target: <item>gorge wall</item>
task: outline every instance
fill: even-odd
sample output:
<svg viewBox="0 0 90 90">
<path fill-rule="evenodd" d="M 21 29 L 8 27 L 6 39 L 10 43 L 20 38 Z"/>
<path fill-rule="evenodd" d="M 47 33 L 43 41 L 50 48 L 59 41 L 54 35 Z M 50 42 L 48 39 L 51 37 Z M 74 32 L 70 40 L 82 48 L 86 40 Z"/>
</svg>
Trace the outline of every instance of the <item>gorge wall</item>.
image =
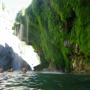
<svg viewBox="0 0 90 90">
<path fill-rule="evenodd" d="M 24 16 L 22 10 L 19 12 L 16 18 L 16 21 L 13 28 L 18 31 L 20 29 L 16 28 L 18 27 L 18 23 L 21 24 L 23 24 L 24 28 L 23 33 L 24 31 L 24 33 L 23 37 L 27 44 L 29 44 L 33 45 L 33 46 L 41 58 L 42 60 L 42 62 L 47 63 L 42 66 L 52 68 L 54 67 L 57 70 L 67 72 L 75 71 L 76 72 L 90 72 L 90 31 L 90 0 L 33 0 L 32 4 L 26 9 L 25 10 L 25 14 Z"/>
</svg>

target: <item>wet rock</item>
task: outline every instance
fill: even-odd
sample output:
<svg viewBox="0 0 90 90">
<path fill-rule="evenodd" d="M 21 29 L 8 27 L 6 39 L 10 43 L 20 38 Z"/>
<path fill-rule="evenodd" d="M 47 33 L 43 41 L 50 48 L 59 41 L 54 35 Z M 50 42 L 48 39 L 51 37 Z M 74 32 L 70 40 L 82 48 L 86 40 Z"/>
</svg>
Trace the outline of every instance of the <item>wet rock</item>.
<svg viewBox="0 0 90 90">
<path fill-rule="evenodd" d="M 0 68 L 2 68 L 4 70 L 6 70 L 10 68 L 11 66 L 12 61 L 11 63 L 12 59 L 11 52 L 11 49 L 6 43 L 5 47 L 4 47 L 0 45 Z M 1 71 L 3 70 L 0 70 L 0 72 Z"/>
<path fill-rule="evenodd" d="M 14 52 L 12 48 L 7 45 L 9 44 L 5 44 L 5 47 L 1 45 L 0 46 L 0 73 L 2 73 L 4 71 L 10 71 L 11 72 L 15 70 L 22 70 L 22 68 L 26 68 L 26 70 L 31 70 L 30 66 L 16 53 Z M 25 70 L 24 69 L 24 71 L 25 71 Z"/>
</svg>

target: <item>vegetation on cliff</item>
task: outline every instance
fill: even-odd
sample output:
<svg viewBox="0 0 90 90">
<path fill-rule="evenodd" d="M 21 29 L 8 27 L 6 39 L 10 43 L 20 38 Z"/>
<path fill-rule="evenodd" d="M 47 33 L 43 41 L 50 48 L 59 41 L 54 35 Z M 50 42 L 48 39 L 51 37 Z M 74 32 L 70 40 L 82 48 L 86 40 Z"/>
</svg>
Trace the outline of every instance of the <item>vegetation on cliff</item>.
<svg viewBox="0 0 90 90">
<path fill-rule="evenodd" d="M 32 4 L 26 9 L 25 10 L 24 14 L 23 15 L 23 11 L 20 11 L 17 16 L 16 21 L 17 22 L 18 22 L 24 26 L 24 35 L 25 39 L 24 39 L 27 43 L 32 45 L 41 57 L 43 60 L 41 61 L 47 61 L 49 65 L 49 69 L 54 67 L 55 68 L 58 70 L 67 71 L 81 71 L 83 70 L 90 71 L 90 67 L 86 67 L 90 65 L 90 25 L 90 0 L 33 0 Z M 16 26 L 14 25 L 16 28 L 17 26 L 16 24 Z"/>
</svg>

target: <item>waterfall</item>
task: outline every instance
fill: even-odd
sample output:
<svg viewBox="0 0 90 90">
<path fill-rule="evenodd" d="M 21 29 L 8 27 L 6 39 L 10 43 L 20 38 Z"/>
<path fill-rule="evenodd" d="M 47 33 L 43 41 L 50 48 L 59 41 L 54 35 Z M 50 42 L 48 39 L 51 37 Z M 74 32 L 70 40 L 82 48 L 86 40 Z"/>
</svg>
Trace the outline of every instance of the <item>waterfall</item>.
<svg viewBox="0 0 90 90">
<path fill-rule="evenodd" d="M 33 47 L 29 45 L 26 45 L 25 42 L 20 41 L 18 38 L 11 33 L 6 30 L 2 30 L 4 31 L 0 32 L 0 44 L 4 47 L 6 47 L 6 43 L 9 47 L 11 47 L 13 51 L 10 53 L 12 53 L 11 57 L 12 55 L 13 61 L 12 60 L 13 64 L 11 65 L 13 65 L 13 69 L 18 70 L 16 69 L 20 69 L 23 63 L 23 59 L 27 64 L 29 64 L 32 70 L 34 70 L 34 67 L 40 64 L 40 59 L 37 53 L 35 53 Z"/>
<path fill-rule="evenodd" d="M 0 44 L 3 48 L 3 50 L 5 50 L 9 52 L 9 55 L 6 57 L 11 56 L 10 59 L 12 64 L 11 67 L 15 70 L 20 70 L 22 67 L 27 66 L 28 68 L 28 64 L 30 66 L 33 71 L 35 69 L 33 68 L 40 64 L 40 58 L 36 52 L 34 52 L 34 50 L 32 46 L 31 45 L 27 45 L 25 42 L 21 41 L 23 36 L 22 33 L 23 35 L 23 27 L 21 24 L 20 36 L 19 34 L 20 39 L 13 34 L 12 26 L 13 20 L 11 20 L 12 16 L 9 15 L 11 14 L 7 11 L 6 10 L 2 10 L 1 12 L 0 10 Z M 0 65 L 2 62 L 4 63 L 4 60 L 7 60 L 7 58 L 3 58 L 5 59 L 2 61 L 1 56 L 0 57 Z M 28 41 L 28 28 L 27 30 L 27 43 Z M 8 49 L 6 47 L 7 45 Z M 7 63 L 5 64 L 6 66 L 7 64 Z M 1 53 L 1 48 L 0 51 Z M 5 53 L 7 54 L 6 51 Z M 2 57 L 4 57 L 3 55 Z"/>
<path fill-rule="evenodd" d="M 26 16 L 27 28 L 27 33 L 26 31 L 27 39 L 26 37 L 27 44 L 28 42 L 28 16 Z"/>
</svg>

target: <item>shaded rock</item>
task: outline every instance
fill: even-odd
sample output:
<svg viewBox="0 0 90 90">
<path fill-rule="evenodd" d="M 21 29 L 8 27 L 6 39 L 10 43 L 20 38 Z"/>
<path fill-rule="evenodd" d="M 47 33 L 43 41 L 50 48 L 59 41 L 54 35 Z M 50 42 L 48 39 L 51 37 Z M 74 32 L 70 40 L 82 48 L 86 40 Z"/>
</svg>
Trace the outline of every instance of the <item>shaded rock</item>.
<svg viewBox="0 0 90 90">
<path fill-rule="evenodd" d="M 5 47 L 4 47 L 0 45 L 0 66 L 3 70 L 7 70 L 7 69 L 11 68 L 12 59 L 11 52 L 12 51 L 10 47 L 6 44 Z"/>
<path fill-rule="evenodd" d="M 11 47 L 8 46 L 8 44 L 5 44 L 5 47 L 4 46 L 0 45 L 0 72 L 2 72 L 2 71 L 7 71 L 10 70 L 13 71 L 13 70 L 22 70 L 22 68 L 25 68 L 25 70 L 31 70 L 29 65 L 19 55 L 15 53 Z M 12 69 L 12 70 L 11 69 Z"/>
</svg>

